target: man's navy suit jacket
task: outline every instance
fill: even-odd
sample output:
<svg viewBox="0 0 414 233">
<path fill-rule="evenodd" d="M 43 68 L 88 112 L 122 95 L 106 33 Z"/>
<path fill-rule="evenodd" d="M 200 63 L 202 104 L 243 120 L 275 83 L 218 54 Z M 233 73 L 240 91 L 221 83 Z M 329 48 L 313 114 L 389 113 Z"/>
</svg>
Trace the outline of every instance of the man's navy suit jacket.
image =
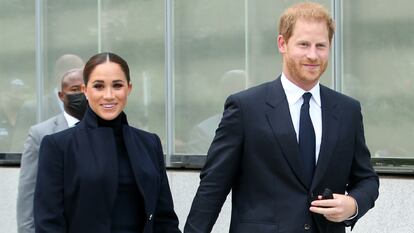
<svg viewBox="0 0 414 233">
<path fill-rule="evenodd" d="M 322 140 L 317 164 L 311 186 L 307 187 L 299 158 L 299 151 L 296 134 L 292 123 L 287 99 L 279 78 L 273 81 L 263 84 L 230 96 L 226 101 L 223 116 L 207 156 L 206 163 L 200 175 L 201 181 L 190 211 L 184 231 L 186 233 L 210 232 L 214 224 L 228 193 L 232 190 L 232 208 L 230 233 L 271 233 L 281 232 L 292 233 L 309 232 L 313 229 L 319 229 L 319 233 L 345 233 L 345 224 L 330 222 L 320 215 L 309 212 L 310 202 L 323 192 L 324 188 L 329 188 L 335 193 L 347 193 L 358 202 L 358 215 L 350 222 L 351 226 L 372 207 L 378 195 L 379 180 L 370 162 L 370 154 L 365 142 L 360 104 L 355 100 L 321 85 L 320 90 L 322 118 Z"/>
<path fill-rule="evenodd" d="M 61 232 L 74 233 L 110 233 L 111 210 L 116 198 L 118 183 L 118 165 L 115 141 L 112 129 L 107 127 L 98 127 L 96 115 L 88 108 L 83 120 L 75 127 L 44 137 L 40 146 L 39 157 L 38 175 L 34 199 L 34 208 L 35 228 L 37 233 Z M 124 115 L 123 135 L 131 166 L 139 189 L 144 199 L 145 211 L 146 215 L 144 233 L 162 233 L 166 232 L 179 233 L 177 217 L 173 209 L 173 204 L 166 174 L 161 144 L 158 136 L 129 126 Z"/>
</svg>

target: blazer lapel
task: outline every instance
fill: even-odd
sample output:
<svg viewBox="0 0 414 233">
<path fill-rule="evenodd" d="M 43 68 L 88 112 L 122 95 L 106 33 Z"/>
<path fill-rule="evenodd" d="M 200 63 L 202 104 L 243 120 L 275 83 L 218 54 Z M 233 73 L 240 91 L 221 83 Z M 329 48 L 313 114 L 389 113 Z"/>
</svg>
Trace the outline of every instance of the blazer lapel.
<svg viewBox="0 0 414 233">
<path fill-rule="evenodd" d="M 321 95 L 322 126 L 322 137 L 319 155 L 312 184 L 312 187 L 314 187 L 321 181 L 328 166 L 334 149 L 338 138 L 339 128 L 339 120 L 336 109 L 337 103 L 335 102 L 335 98 L 329 95 L 329 89 L 321 85 L 320 91 Z"/>
<path fill-rule="evenodd" d="M 308 188 L 306 184 L 302 170 L 301 164 L 299 158 L 299 149 L 293 124 L 291 119 L 290 112 L 286 96 L 281 83 L 280 76 L 278 79 L 270 83 L 266 102 L 269 107 L 268 111 L 266 112 L 266 116 L 276 140 L 278 141 L 283 153 L 282 153 L 291 168 L 296 176 L 301 182 L 304 186 Z"/>
<path fill-rule="evenodd" d="M 78 152 L 76 156 L 81 156 L 80 160 L 83 162 L 84 166 L 81 167 L 84 173 L 92 173 L 96 174 L 96 179 L 104 182 L 100 182 L 98 188 L 103 190 L 109 201 L 106 206 L 101 208 L 111 209 L 115 201 L 118 184 L 118 160 L 114 135 L 112 129 L 104 127 L 98 127 L 96 118 L 93 112 L 88 108 L 83 119 L 76 128 L 77 133 L 76 142 Z"/>
<path fill-rule="evenodd" d="M 159 176 L 155 176 L 154 174 L 158 174 L 157 170 L 154 166 L 150 156 L 156 156 L 152 154 L 156 151 L 149 151 L 144 145 L 141 140 L 143 140 L 133 133 L 128 125 L 123 126 L 123 134 L 128 154 L 138 187 L 145 201 L 145 209 L 147 214 L 152 212 L 155 207 L 158 189 L 160 183 Z"/>
</svg>

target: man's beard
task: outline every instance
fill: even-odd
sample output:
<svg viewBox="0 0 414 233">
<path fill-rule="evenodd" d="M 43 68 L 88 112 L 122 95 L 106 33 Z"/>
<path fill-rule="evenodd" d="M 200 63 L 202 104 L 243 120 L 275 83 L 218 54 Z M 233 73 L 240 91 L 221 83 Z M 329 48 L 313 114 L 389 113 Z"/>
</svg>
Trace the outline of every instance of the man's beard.
<svg viewBox="0 0 414 233">
<path fill-rule="evenodd" d="M 329 62 L 321 63 L 319 60 L 315 61 L 311 61 L 307 60 L 303 61 L 297 61 L 289 57 L 286 61 L 287 68 L 290 74 L 294 80 L 301 81 L 305 83 L 312 82 L 319 80 L 320 76 L 324 73 L 327 67 L 328 63 Z M 319 64 L 319 65 L 318 69 L 312 70 L 308 70 L 301 64 Z"/>
</svg>

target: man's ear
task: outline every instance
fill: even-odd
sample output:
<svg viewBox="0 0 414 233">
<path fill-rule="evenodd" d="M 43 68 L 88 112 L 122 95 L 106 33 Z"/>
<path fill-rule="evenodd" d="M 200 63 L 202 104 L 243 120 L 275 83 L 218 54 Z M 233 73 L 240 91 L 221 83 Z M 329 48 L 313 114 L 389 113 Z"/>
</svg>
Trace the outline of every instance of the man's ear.
<svg viewBox="0 0 414 233">
<path fill-rule="evenodd" d="M 286 53 L 286 49 L 287 43 L 282 35 L 278 35 L 277 40 L 278 49 L 281 54 L 282 54 Z"/>
<path fill-rule="evenodd" d="M 58 94 L 59 99 L 63 102 L 64 100 L 64 93 L 61 91 L 59 91 Z"/>
</svg>

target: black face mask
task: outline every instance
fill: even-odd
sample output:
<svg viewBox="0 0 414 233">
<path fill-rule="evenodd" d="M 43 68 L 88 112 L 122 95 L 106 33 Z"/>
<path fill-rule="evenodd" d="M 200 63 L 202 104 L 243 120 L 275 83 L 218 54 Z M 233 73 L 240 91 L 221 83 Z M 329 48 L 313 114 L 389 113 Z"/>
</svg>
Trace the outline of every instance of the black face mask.
<svg viewBox="0 0 414 233">
<path fill-rule="evenodd" d="M 71 115 L 80 120 L 82 119 L 84 114 L 86 110 L 87 105 L 87 101 L 85 95 L 82 93 L 78 93 L 74 94 L 65 94 L 67 100 L 67 104 L 65 104 L 65 108 L 68 112 Z"/>
</svg>

